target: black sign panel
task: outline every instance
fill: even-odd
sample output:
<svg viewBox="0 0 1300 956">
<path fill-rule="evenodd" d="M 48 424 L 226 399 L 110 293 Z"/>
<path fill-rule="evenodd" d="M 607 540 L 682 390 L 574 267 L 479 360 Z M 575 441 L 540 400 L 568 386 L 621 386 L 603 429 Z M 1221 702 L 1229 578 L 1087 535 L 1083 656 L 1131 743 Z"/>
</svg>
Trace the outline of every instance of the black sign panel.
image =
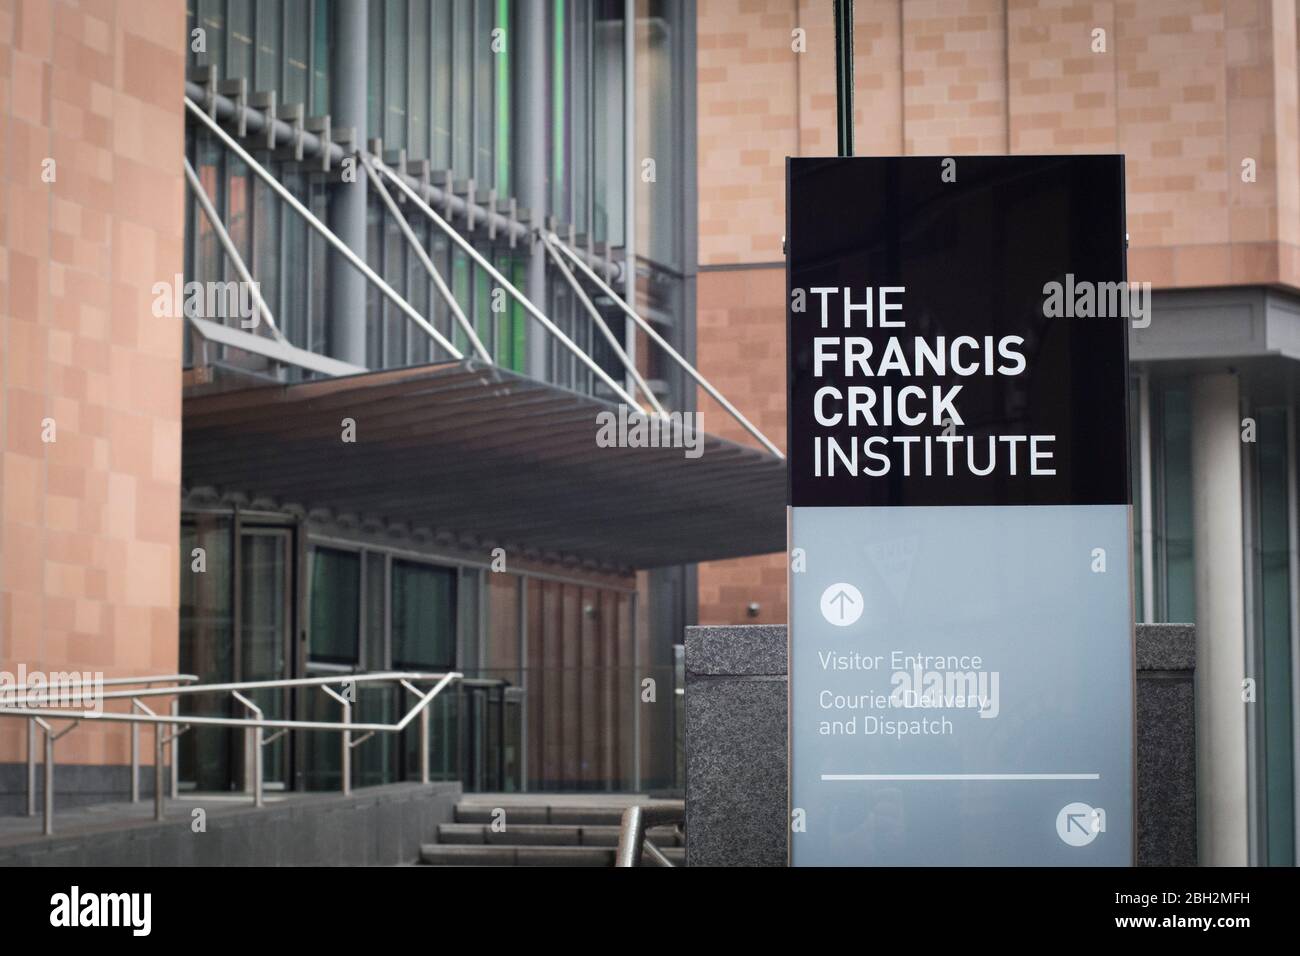
<svg viewBox="0 0 1300 956">
<path fill-rule="evenodd" d="M 789 504 L 797 506 L 1128 504 L 1129 496 L 1127 421 L 1127 325 L 1143 306 L 1126 284 L 1122 156 L 1026 156 L 793 159 L 787 160 L 788 404 Z"/>
</svg>

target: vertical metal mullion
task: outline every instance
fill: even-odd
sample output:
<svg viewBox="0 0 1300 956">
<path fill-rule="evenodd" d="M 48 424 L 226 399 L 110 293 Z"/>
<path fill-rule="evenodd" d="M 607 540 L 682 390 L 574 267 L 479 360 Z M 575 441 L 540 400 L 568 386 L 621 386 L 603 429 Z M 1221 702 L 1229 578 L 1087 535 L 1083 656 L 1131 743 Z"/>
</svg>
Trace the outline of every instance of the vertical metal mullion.
<svg viewBox="0 0 1300 956">
<path fill-rule="evenodd" d="M 1154 516 L 1153 512 L 1154 502 L 1152 466 L 1152 446 L 1150 392 L 1150 369 L 1142 369 L 1139 373 L 1139 489 L 1140 523 L 1139 532 L 1142 591 L 1142 620 L 1146 623 L 1154 623 L 1155 617 Z"/>
<path fill-rule="evenodd" d="M 528 716 L 529 686 L 529 675 L 530 671 L 527 653 L 528 647 L 528 578 L 521 574 L 519 578 L 520 596 L 519 658 L 520 664 L 518 678 L 523 691 L 519 714 L 520 718 L 519 761 L 519 792 L 527 792 L 528 770 L 528 735 L 530 731 Z"/>
<path fill-rule="evenodd" d="M 1292 830 L 1293 852 L 1296 860 L 1300 860 L 1300 827 L 1296 823 L 1300 818 L 1300 789 L 1294 785 L 1296 770 L 1300 765 L 1300 734 L 1296 730 L 1295 715 L 1300 712 L 1300 558 L 1297 553 L 1300 542 L 1300 495 L 1297 477 L 1297 460 L 1296 413 L 1293 395 L 1288 394 L 1286 413 L 1288 508 L 1288 555 L 1289 603 L 1290 684 L 1292 711 L 1292 799 L 1293 803 Z"/>
<path fill-rule="evenodd" d="M 1237 504 L 1241 511 L 1243 532 L 1244 622 L 1244 648 L 1243 673 L 1256 680 L 1257 701 L 1263 676 L 1259 670 L 1261 659 L 1257 646 L 1260 637 L 1257 616 L 1261 604 L 1258 550 L 1260 544 L 1258 530 L 1261 478 L 1250 443 L 1241 442 L 1239 455 L 1242 480 L 1242 500 Z M 1245 714 L 1246 732 L 1246 751 L 1247 839 L 1248 865 L 1259 865 L 1264 844 L 1267 787 L 1261 785 L 1264 771 L 1259 744 L 1259 724 L 1256 707 L 1248 707 Z M 1245 394 L 1239 397 L 1238 421 L 1252 412 Z"/>
<path fill-rule="evenodd" d="M 1168 532 L 1166 514 L 1168 500 L 1166 480 L 1167 466 L 1164 443 L 1165 423 L 1165 388 L 1157 387 L 1154 394 L 1150 395 L 1152 419 L 1153 496 L 1153 543 L 1155 567 L 1155 592 L 1151 598 L 1157 621 L 1169 622 L 1168 584 Z"/>
<path fill-rule="evenodd" d="M 314 101 L 315 71 L 315 41 L 316 7 L 314 0 L 307 0 L 307 70 L 304 111 L 306 115 L 311 115 Z"/>
<path fill-rule="evenodd" d="M 235 503 L 231 523 L 231 555 L 229 563 L 231 570 L 230 592 L 231 596 L 231 640 L 232 680 L 237 683 L 243 679 L 242 628 L 242 523 L 239 505 Z M 246 741 L 243 733 L 227 732 L 227 750 L 234 766 L 235 754 L 246 754 Z M 240 759 L 236 771 L 246 791 L 251 785 L 245 774 L 245 761 Z M 223 705 L 229 713 L 229 699 L 223 699 Z M 155 731 L 160 731 L 161 727 L 156 724 Z"/>
<path fill-rule="evenodd" d="M 625 0 L 624 7 L 624 201 L 624 258 L 625 262 L 624 299 L 633 308 L 637 308 L 636 287 L 636 245 L 635 226 L 636 188 L 635 136 L 636 0 Z M 625 322 L 624 349 L 630 365 L 637 365 L 636 330 L 634 323 Z M 633 377 L 628 373 L 624 375 L 625 387 L 630 393 L 635 384 Z"/>
<path fill-rule="evenodd" d="M 467 178 L 472 179 L 476 170 L 478 142 L 476 118 L 479 110 L 479 93 L 477 80 L 478 52 L 476 44 L 471 44 L 469 59 L 470 112 L 470 168 L 465 174 Z M 479 4 L 474 0 L 470 0 L 471 36 L 477 39 L 479 35 Z M 469 201 L 474 202 L 471 195 Z"/>
<path fill-rule="evenodd" d="M 369 604 L 368 599 L 369 577 L 368 556 L 366 550 L 360 550 L 359 555 L 359 605 L 357 643 L 357 659 L 362 671 L 366 668 L 368 660 L 368 640 L 366 622 Z"/>
<path fill-rule="evenodd" d="M 284 100 L 283 93 L 287 90 L 289 61 L 288 47 L 289 29 L 289 0 L 281 0 L 280 9 L 281 31 L 279 47 L 277 55 L 279 62 L 279 68 L 278 72 L 280 78 L 279 91 L 281 95 L 277 98 L 280 103 Z"/>
</svg>

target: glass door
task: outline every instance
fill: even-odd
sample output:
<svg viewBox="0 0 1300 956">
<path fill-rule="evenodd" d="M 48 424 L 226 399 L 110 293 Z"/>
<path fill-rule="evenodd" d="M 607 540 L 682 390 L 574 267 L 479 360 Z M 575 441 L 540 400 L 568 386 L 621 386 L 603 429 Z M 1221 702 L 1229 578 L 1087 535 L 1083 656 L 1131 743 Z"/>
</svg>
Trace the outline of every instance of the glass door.
<svg viewBox="0 0 1300 956">
<path fill-rule="evenodd" d="M 289 677 L 292 620 L 290 599 L 292 592 L 292 533 L 288 528 L 244 528 L 241 535 L 240 552 L 239 680 L 244 681 L 276 680 Z M 288 770 L 287 735 L 264 747 L 264 783 L 269 788 L 285 788 Z M 288 691 L 285 687 L 249 691 L 247 696 L 262 709 L 266 718 L 283 718 L 288 712 Z M 276 731 L 265 731 L 264 736 L 270 737 Z"/>
</svg>

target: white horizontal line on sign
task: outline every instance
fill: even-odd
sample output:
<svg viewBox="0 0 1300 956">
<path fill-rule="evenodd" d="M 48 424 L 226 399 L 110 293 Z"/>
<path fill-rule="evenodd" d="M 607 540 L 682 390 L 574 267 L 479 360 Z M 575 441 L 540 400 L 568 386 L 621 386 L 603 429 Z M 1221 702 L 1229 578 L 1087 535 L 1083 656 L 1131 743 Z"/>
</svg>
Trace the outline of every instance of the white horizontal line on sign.
<svg viewBox="0 0 1300 956">
<path fill-rule="evenodd" d="M 954 774 L 821 774 L 821 781 L 1001 781 L 1100 780 L 1100 773 L 958 773 Z"/>
</svg>

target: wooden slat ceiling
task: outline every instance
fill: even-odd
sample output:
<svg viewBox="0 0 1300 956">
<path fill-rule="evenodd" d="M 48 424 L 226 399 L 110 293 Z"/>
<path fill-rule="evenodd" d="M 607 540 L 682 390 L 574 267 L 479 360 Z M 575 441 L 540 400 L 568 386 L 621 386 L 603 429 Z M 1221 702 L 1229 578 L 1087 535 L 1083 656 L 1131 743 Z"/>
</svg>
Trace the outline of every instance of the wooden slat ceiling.
<svg viewBox="0 0 1300 956">
<path fill-rule="evenodd" d="M 617 406 L 496 368 L 467 361 L 350 376 L 294 385 L 278 385 L 186 397 L 183 410 L 183 482 L 187 488 L 207 487 L 310 509 L 324 509 L 482 541 L 574 557 L 614 568 L 637 569 L 781 551 L 785 546 L 785 463 L 764 452 L 706 435 L 702 456 L 688 460 L 681 448 L 601 448 L 596 445 L 597 413 Z M 342 419 L 356 421 L 356 443 L 342 442 Z"/>
</svg>

